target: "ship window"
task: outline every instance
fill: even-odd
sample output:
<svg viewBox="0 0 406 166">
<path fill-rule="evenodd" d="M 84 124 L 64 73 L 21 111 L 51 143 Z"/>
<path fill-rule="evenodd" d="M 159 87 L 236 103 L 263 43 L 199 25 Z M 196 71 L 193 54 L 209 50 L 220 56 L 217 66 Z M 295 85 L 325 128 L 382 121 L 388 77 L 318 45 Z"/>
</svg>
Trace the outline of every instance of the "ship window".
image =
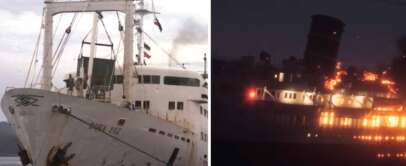
<svg viewBox="0 0 406 166">
<path fill-rule="evenodd" d="M 180 140 L 185 141 L 185 138 L 183 137 L 180 138 L 182 139 Z"/>
<path fill-rule="evenodd" d="M 150 103 L 147 99 L 147 101 L 143 101 L 143 108 L 145 109 L 149 109 L 150 107 Z"/>
<path fill-rule="evenodd" d="M 172 137 L 174 135 L 170 133 L 167 134 L 168 137 Z"/>
<path fill-rule="evenodd" d="M 208 115 L 207 109 L 204 109 L 204 116 L 207 117 L 208 116 L 207 113 Z"/>
<path fill-rule="evenodd" d="M 124 119 L 119 119 L 118 124 L 119 126 L 123 126 L 124 125 L 126 120 Z"/>
<path fill-rule="evenodd" d="M 190 141 L 190 139 L 185 140 L 189 143 Z"/>
<path fill-rule="evenodd" d="M 208 98 L 207 94 L 201 94 L 201 98 L 205 99 L 209 99 Z"/>
<path fill-rule="evenodd" d="M 289 93 L 289 99 L 293 98 L 292 97 L 292 93 Z"/>
<path fill-rule="evenodd" d="M 165 132 L 163 131 L 159 131 L 159 134 L 164 135 L 165 135 Z"/>
<path fill-rule="evenodd" d="M 123 75 L 115 75 L 114 74 L 113 79 L 114 84 L 122 84 L 123 82 Z"/>
<path fill-rule="evenodd" d="M 138 81 L 139 83 L 148 84 L 160 84 L 160 76 L 156 75 L 143 75 L 141 76 L 142 75 L 138 76 Z"/>
<path fill-rule="evenodd" d="M 204 107 L 200 106 L 200 114 L 203 115 L 203 108 Z"/>
<path fill-rule="evenodd" d="M 184 105 L 183 102 L 177 102 L 177 109 L 179 110 L 183 110 Z"/>
<path fill-rule="evenodd" d="M 284 96 L 284 98 L 287 98 L 288 97 L 288 93 L 285 93 Z"/>
<path fill-rule="evenodd" d="M 179 136 L 175 135 L 174 137 L 175 139 L 179 139 Z"/>
<path fill-rule="evenodd" d="M 156 129 L 150 128 L 149 127 L 149 132 L 151 132 L 155 133 L 156 131 Z"/>
<path fill-rule="evenodd" d="M 141 101 L 137 100 L 136 102 L 135 100 L 135 108 L 139 108 L 137 109 L 141 108 Z"/>
<path fill-rule="evenodd" d="M 158 76 L 152 75 L 151 78 L 151 83 L 156 84 L 160 84 L 160 76 Z"/>
<path fill-rule="evenodd" d="M 200 80 L 195 78 L 178 77 L 170 76 L 165 76 L 164 79 L 164 84 L 169 85 L 185 86 L 189 86 L 198 87 L 200 86 Z"/>
<path fill-rule="evenodd" d="M 168 109 L 170 110 L 174 110 L 175 108 L 175 102 L 174 101 L 170 101 L 168 105 Z"/>
<path fill-rule="evenodd" d="M 294 93 L 293 96 L 294 99 L 296 99 L 296 93 Z"/>
</svg>

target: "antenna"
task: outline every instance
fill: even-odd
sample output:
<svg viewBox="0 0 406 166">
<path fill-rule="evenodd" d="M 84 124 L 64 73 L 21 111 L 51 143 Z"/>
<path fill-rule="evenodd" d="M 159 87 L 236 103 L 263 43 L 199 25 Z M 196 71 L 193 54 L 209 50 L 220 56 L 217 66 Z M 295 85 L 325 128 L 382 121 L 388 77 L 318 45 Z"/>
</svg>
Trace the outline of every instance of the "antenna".
<svg viewBox="0 0 406 166">
<path fill-rule="evenodd" d="M 208 78 L 207 69 L 207 60 L 206 53 L 204 53 L 204 59 L 203 57 L 204 63 L 204 73 L 202 75 L 203 78 L 206 79 Z"/>
<path fill-rule="evenodd" d="M 144 16 L 150 14 L 160 14 L 156 12 L 155 11 L 154 5 L 152 11 L 145 9 L 145 7 L 144 0 L 140 0 L 136 3 L 138 4 L 135 14 L 139 17 L 134 19 L 136 20 L 134 20 L 137 27 L 138 39 L 137 47 L 138 49 L 137 63 L 139 65 L 145 64 L 144 63 L 144 33 L 143 28 Z"/>
</svg>

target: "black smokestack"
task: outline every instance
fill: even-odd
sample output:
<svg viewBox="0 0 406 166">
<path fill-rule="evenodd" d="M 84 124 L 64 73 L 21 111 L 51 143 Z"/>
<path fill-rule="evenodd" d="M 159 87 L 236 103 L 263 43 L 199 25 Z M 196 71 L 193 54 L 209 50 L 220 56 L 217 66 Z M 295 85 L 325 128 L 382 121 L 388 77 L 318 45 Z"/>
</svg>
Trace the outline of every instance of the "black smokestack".
<svg viewBox="0 0 406 166">
<path fill-rule="evenodd" d="M 311 26 L 305 51 L 304 56 L 304 63 L 306 68 L 306 72 L 312 82 L 311 85 L 320 85 L 326 77 L 330 76 L 334 73 L 337 60 L 338 51 L 342 34 L 343 33 L 345 24 L 340 20 L 336 18 L 324 15 L 313 15 L 312 18 Z"/>
</svg>

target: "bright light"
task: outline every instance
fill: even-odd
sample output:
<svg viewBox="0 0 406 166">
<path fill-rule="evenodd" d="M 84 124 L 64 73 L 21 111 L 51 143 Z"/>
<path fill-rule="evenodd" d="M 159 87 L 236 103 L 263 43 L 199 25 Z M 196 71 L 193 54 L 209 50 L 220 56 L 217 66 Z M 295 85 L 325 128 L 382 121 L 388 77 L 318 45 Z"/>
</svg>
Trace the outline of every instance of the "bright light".
<svg viewBox="0 0 406 166">
<path fill-rule="evenodd" d="M 366 81 L 376 81 L 378 78 L 378 74 L 372 73 L 374 72 L 369 72 L 365 71 L 363 74 L 363 80 Z"/>
<path fill-rule="evenodd" d="M 250 91 L 249 96 L 251 98 L 255 98 L 256 97 L 256 93 L 252 91 Z"/>
<path fill-rule="evenodd" d="M 337 62 L 336 67 L 336 72 L 334 76 L 332 77 L 334 78 L 329 78 L 324 82 L 324 86 L 326 89 L 331 91 L 335 90 L 339 83 L 340 84 L 342 81 L 342 77 L 345 75 L 347 75 L 347 72 L 345 70 L 341 69 L 341 62 Z"/>
<path fill-rule="evenodd" d="M 251 100 L 255 100 L 257 96 L 257 94 L 256 89 L 252 88 L 254 89 L 249 89 L 247 95 L 248 95 L 248 99 Z"/>
</svg>

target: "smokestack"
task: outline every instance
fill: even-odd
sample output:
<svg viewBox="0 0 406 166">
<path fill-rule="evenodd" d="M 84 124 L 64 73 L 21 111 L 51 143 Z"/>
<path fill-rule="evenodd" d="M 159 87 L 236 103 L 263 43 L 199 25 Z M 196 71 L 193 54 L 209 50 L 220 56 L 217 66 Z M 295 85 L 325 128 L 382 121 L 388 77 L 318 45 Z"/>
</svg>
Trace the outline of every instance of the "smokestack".
<svg viewBox="0 0 406 166">
<path fill-rule="evenodd" d="M 311 25 L 310 31 L 308 35 L 308 40 L 305 51 L 304 56 L 304 64 L 306 69 L 306 73 L 309 77 L 308 80 L 315 81 L 310 85 L 320 85 L 325 78 L 332 75 L 335 71 L 335 67 L 337 62 L 338 51 L 342 34 L 344 31 L 344 27 L 345 25 L 340 19 L 329 16 L 323 15 L 313 15 Z"/>
</svg>

